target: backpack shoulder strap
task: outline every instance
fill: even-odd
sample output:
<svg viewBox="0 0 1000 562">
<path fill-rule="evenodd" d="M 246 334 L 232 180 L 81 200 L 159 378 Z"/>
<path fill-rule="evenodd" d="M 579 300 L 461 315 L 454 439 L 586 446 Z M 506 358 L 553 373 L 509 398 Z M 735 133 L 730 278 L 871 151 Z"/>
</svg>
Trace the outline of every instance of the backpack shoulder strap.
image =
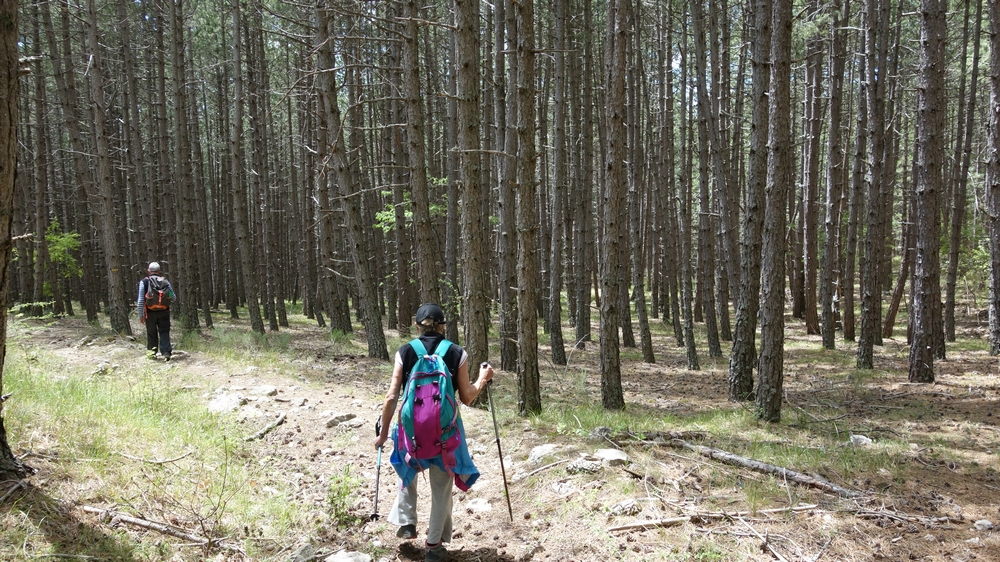
<svg viewBox="0 0 1000 562">
<path fill-rule="evenodd" d="M 444 338 L 438 345 L 434 353 L 443 361 L 446 354 L 449 350 L 452 345 L 452 342 Z"/>
<path fill-rule="evenodd" d="M 428 353 L 419 338 L 415 338 L 408 343 L 415 352 L 416 352 L 418 360 Z"/>
</svg>

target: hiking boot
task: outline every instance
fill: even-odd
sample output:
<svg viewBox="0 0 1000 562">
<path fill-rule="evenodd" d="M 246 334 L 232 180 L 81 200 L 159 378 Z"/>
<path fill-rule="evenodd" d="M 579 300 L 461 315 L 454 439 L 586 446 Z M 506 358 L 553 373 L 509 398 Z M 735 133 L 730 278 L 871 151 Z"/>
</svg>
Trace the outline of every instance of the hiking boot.
<svg viewBox="0 0 1000 562">
<path fill-rule="evenodd" d="M 400 526 L 396 533 L 397 537 L 402 538 L 407 540 L 416 538 L 417 534 L 416 529 L 414 524 L 409 524 Z"/>
<path fill-rule="evenodd" d="M 152 350 L 147 350 L 147 358 L 152 360 L 156 358 L 156 353 L 158 352 L 154 349 L 150 349 Z"/>
<path fill-rule="evenodd" d="M 440 562 L 444 561 L 447 555 L 447 551 L 442 541 L 434 545 L 426 545 L 427 550 L 426 550 L 424 558 L 425 562 Z"/>
<path fill-rule="evenodd" d="M 163 356 L 166 362 L 169 362 L 171 358 L 171 354 L 167 353 L 168 354 L 164 354 Z"/>
</svg>

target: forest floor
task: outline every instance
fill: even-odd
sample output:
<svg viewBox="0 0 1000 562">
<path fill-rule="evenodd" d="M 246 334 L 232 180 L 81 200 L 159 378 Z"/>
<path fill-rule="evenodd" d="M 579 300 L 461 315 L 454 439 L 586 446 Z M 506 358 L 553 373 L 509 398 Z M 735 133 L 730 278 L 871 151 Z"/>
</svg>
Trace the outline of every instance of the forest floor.
<svg viewBox="0 0 1000 562">
<path fill-rule="evenodd" d="M 455 532 L 447 560 L 466 562 L 649 560 L 790 560 L 813 561 L 915 560 L 940 561 L 1000 560 L 1000 375 L 997 359 L 986 352 L 985 328 L 973 323 L 960 329 L 960 345 L 950 347 L 948 359 L 936 363 L 937 381 L 931 385 L 908 384 L 905 340 L 888 338 L 876 351 L 876 371 L 854 371 L 854 347 L 839 340 L 837 351 L 823 351 L 818 337 L 806 336 L 799 320 L 787 320 L 784 416 L 782 423 L 736 422 L 771 437 L 766 449 L 750 435 L 723 435 L 719 418 L 753 419 L 745 406 L 727 401 L 727 359 L 710 360 L 702 347 L 702 370 L 688 371 L 682 350 L 664 330 L 655 338 L 656 364 L 643 364 L 636 350 L 623 350 L 622 376 L 628 417 L 611 417 L 613 423 L 659 428 L 660 433 L 631 434 L 621 425 L 597 437 L 582 411 L 600 410 L 600 378 L 596 345 L 571 352 L 569 368 L 542 363 L 542 396 L 547 415 L 525 418 L 515 415 L 517 374 L 499 370 L 494 390 L 513 519 L 509 519 L 491 414 L 486 409 L 462 409 L 481 479 L 468 494 L 455 492 Z M 423 534 L 411 543 L 397 538 L 387 516 L 397 489 L 387 450 L 381 464 L 377 520 L 369 521 L 376 492 L 376 454 L 371 438 L 391 369 L 386 362 L 365 358 L 363 336 L 352 341 L 358 353 L 332 353 L 328 331 L 303 323 L 284 330 L 288 343 L 281 368 L 238 369 L 207 352 L 178 350 L 175 360 L 156 366 L 180 385 L 196 379 L 207 403 L 222 391 L 249 394 L 268 384 L 278 391 L 273 397 L 256 396 L 232 414 L 248 436 L 283 412 L 286 421 L 256 441 L 260 462 L 281 462 L 297 501 L 314 502 L 320 510 L 331 478 L 347 469 L 363 477 L 351 507 L 356 524 L 332 529 L 326 520 L 283 539 L 270 556 L 257 558 L 231 551 L 198 552 L 170 560 L 280 560 L 309 559 L 311 544 L 319 561 L 342 549 L 371 553 L 375 561 L 423 560 Z M 133 540 L 187 542 L 152 530 L 105 520 L 80 508 L 98 501 L 65 463 L 45 454 L 35 434 L 26 460 L 39 471 L 0 503 L 0 523 L 28 503 L 58 498 L 60 516 L 38 524 L 40 536 L 79 535 L 81 526 L 98 535 L 126 533 Z M 141 344 L 115 337 L 87 338 L 95 330 L 78 318 L 43 322 L 23 320 L 15 343 L 42 348 L 63 358 L 68 373 L 89 372 L 105 361 L 144 361 Z M 795 453 L 778 457 L 788 467 L 857 493 L 847 497 L 704 457 L 670 437 L 751 457 L 766 450 L 802 450 L 805 466 L 794 466 Z M 621 449 L 629 461 L 620 467 L 581 462 L 600 449 Z M 357 427 L 327 425 L 332 413 L 356 413 Z M 73 551 L 66 559 L 105 559 L 93 549 Z M 15 454 L 26 454 L 25 436 L 9 435 Z M 873 443 L 852 446 L 851 435 L 867 435 Z M 429 503 L 421 498 L 420 523 L 425 523 Z M 998 526 L 990 530 L 975 527 L 984 519 Z M 848 469 L 853 454 L 859 458 L 857 469 Z M 0 499 L 10 486 L 0 483 Z"/>
</svg>

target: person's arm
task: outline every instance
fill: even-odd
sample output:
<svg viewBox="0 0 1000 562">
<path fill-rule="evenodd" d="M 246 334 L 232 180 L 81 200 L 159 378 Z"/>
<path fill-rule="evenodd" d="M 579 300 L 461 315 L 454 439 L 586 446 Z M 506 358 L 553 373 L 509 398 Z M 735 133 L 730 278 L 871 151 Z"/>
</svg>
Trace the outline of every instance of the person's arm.
<svg viewBox="0 0 1000 562">
<path fill-rule="evenodd" d="M 389 434 L 391 421 L 397 404 L 403 377 L 403 368 L 401 362 L 397 361 L 394 366 L 392 378 L 389 389 L 386 395 L 381 414 L 381 427 L 379 435 L 376 438 L 374 443 L 376 448 L 381 447 L 388 438 Z"/>
<path fill-rule="evenodd" d="M 470 383 L 468 361 L 465 361 L 459 368 L 457 379 L 458 383 L 458 393 L 461 401 L 466 405 L 470 405 L 493 377 L 494 373 L 492 366 L 487 363 L 480 365 L 479 370 L 478 377 L 475 383 Z"/>
</svg>

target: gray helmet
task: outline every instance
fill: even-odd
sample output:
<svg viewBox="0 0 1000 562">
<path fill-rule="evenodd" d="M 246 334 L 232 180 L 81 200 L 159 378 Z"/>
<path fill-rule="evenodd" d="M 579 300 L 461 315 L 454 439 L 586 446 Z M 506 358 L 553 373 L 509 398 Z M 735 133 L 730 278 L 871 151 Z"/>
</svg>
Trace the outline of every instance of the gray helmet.
<svg viewBox="0 0 1000 562">
<path fill-rule="evenodd" d="M 160 272 L 161 268 L 159 263 L 154 261 L 155 262 L 150 262 L 148 266 L 148 271 L 151 272 Z"/>
</svg>

